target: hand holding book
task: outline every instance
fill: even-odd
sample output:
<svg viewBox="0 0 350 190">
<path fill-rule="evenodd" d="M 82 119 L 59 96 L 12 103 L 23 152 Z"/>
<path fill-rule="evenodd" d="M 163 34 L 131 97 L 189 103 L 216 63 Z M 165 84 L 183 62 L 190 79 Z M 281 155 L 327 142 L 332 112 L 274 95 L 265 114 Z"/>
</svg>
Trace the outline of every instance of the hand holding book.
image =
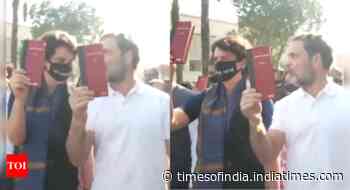
<svg viewBox="0 0 350 190">
<path fill-rule="evenodd" d="M 247 63 L 249 79 L 250 84 L 251 88 L 257 89 L 256 90 L 256 91 L 262 94 L 262 100 L 272 99 L 275 95 L 275 85 L 274 72 L 272 63 L 272 59 L 271 48 L 267 46 L 259 46 L 261 47 L 256 47 L 249 50 L 248 51 Z"/>
<path fill-rule="evenodd" d="M 44 41 L 34 40 L 25 40 L 22 42 L 22 46 L 20 54 L 21 54 L 20 66 L 23 71 L 22 74 L 27 74 L 25 75 L 29 78 L 30 82 L 36 86 L 41 86 L 43 77 L 43 73 L 45 66 L 45 54 L 46 44 Z M 19 74 L 21 73 L 16 73 Z"/>
<path fill-rule="evenodd" d="M 80 85 L 89 87 L 88 89 L 93 91 L 96 97 L 103 96 L 108 96 L 107 79 L 107 75 L 106 66 L 104 60 L 104 55 L 103 48 L 101 44 L 92 44 L 85 46 L 80 46 L 78 49 L 79 56 L 80 74 Z"/>
</svg>

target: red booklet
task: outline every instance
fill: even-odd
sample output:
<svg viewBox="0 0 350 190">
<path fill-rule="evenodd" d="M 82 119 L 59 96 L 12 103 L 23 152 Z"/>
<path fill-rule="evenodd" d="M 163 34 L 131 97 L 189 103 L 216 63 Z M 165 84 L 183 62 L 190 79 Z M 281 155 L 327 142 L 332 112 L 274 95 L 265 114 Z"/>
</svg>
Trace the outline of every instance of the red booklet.
<svg viewBox="0 0 350 190">
<path fill-rule="evenodd" d="M 37 83 L 40 87 L 42 83 L 43 72 L 45 67 L 45 54 L 46 44 L 44 41 L 34 40 L 24 40 L 22 43 L 21 57 L 20 62 L 21 69 L 24 69 L 27 73 L 28 78 L 30 79 L 32 83 Z"/>
<path fill-rule="evenodd" d="M 106 66 L 104 60 L 104 54 L 102 44 L 91 44 L 93 45 L 81 46 L 78 49 L 79 56 L 80 74 L 80 85 L 88 86 L 87 87 L 95 92 L 95 97 L 106 96 L 108 95 L 107 78 Z"/>
<path fill-rule="evenodd" d="M 260 94 L 261 92 L 263 96 L 263 100 L 270 99 L 272 99 L 275 95 L 275 85 L 274 72 L 272 62 L 272 52 L 271 47 L 267 46 L 259 46 L 261 47 L 256 47 L 249 50 L 248 51 L 248 65 L 247 63 L 251 87 L 256 89 Z"/>
<path fill-rule="evenodd" d="M 171 56 L 173 60 L 172 62 L 176 64 L 185 64 L 187 60 L 188 53 L 191 45 L 192 38 L 194 31 L 194 27 L 190 21 L 177 21 L 176 26 L 175 33 L 171 43 Z"/>
<path fill-rule="evenodd" d="M 205 91 L 203 90 L 207 89 L 208 85 L 208 76 L 199 76 L 196 83 L 196 89 L 200 91 Z"/>
</svg>

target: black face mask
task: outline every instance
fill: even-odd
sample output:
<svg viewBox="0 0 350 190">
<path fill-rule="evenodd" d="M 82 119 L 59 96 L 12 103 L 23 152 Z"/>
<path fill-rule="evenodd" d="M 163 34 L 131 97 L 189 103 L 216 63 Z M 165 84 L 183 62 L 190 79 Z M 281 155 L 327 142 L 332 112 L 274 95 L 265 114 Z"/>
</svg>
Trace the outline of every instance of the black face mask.
<svg viewBox="0 0 350 190">
<path fill-rule="evenodd" d="M 50 62 L 50 68 L 48 72 L 49 73 L 51 77 L 57 81 L 64 81 L 68 79 L 70 75 L 72 70 L 72 66 L 71 63 L 66 64 L 62 63 L 54 63 Z"/>
<path fill-rule="evenodd" d="M 237 69 L 236 66 L 237 61 L 220 61 L 215 64 L 215 74 L 209 78 L 212 83 L 226 81 L 234 77 L 240 70 Z"/>
</svg>

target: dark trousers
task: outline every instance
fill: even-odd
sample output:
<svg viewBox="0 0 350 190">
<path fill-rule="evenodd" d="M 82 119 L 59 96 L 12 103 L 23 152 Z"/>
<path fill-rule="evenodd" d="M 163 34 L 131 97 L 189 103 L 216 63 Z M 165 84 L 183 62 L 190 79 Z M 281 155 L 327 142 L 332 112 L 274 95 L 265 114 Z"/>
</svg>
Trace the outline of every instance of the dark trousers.
<svg viewBox="0 0 350 190">
<path fill-rule="evenodd" d="M 171 133 L 171 161 L 170 165 L 173 178 L 171 182 L 171 189 L 188 189 L 189 187 L 189 181 L 182 181 L 178 179 L 177 178 L 177 173 L 181 173 L 190 174 L 191 172 L 191 143 L 189 131 L 187 127 Z"/>
</svg>

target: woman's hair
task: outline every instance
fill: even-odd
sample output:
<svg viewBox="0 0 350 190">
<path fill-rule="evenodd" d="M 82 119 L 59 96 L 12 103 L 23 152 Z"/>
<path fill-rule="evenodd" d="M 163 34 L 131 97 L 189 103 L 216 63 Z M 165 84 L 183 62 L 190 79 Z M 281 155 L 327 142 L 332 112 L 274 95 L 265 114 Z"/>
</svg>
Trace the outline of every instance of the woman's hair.
<svg viewBox="0 0 350 190">
<path fill-rule="evenodd" d="M 69 49 L 74 55 L 75 56 L 76 55 L 76 51 L 77 45 L 75 38 L 70 35 L 67 32 L 56 30 L 52 31 L 46 32 L 45 33 L 41 35 L 38 39 L 46 42 L 46 47 L 45 56 L 46 60 L 50 60 L 50 58 L 54 55 L 57 48 L 61 47 L 65 47 Z"/>
<path fill-rule="evenodd" d="M 246 50 L 251 48 L 252 47 L 249 41 L 242 37 L 238 35 L 229 35 L 216 41 L 212 44 L 211 50 L 212 54 L 213 54 L 216 48 L 233 53 L 237 58 L 237 61 L 241 61 L 242 59 L 246 58 L 247 55 Z"/>
</svg>

